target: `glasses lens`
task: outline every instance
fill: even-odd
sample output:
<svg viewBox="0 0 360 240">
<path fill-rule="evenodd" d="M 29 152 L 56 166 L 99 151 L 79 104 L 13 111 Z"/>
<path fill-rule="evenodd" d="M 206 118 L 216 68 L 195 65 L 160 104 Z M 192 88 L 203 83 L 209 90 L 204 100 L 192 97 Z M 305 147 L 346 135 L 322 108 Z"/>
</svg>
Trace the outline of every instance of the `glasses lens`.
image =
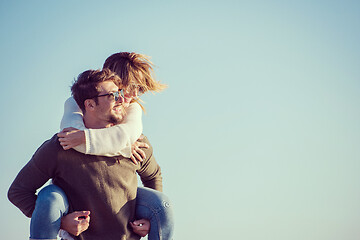
<svg viewBox="0 0 360 240">
<path fill-rule="evenodd" d="M 117 92 L 120 93 L 121 97 L 125 98 L 124 97 L 124 90 L 122 89 L 119 91 Z"/>
<path fill-rule="evenodd" d="M 141 86 L 140 85 L 138 90 L 139 94 L 141 94 L 145 93 L 145 88 Z"/>
<path fill-rule="evenodd" d="M 114 96 L 114 100 L 117 101 L 119 100 L 119 92 L 115 92 L 111 94 Z"/>
<path fill-rule="evenodd" d="M 124 98 L 122 90 L 118 91 L 111 94 L 114 96 L 114 99 L 116 102 L 120 100 L 118 99 L 122 100 L 119 102 L 123 102 L 123 98 Z M 121 95 L 122 98 L 120 98 Z"/>
</svg>

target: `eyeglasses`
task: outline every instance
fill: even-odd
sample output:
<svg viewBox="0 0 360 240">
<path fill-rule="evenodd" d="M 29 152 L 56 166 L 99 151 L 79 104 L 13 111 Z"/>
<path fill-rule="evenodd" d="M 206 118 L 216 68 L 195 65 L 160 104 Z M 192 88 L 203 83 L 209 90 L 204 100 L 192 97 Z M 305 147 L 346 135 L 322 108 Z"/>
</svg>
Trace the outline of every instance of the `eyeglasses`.
<svg viewBox="0 0 360 240">
<path fill-rule="evenodd" d="M 132 84 L 128 87 L 126 92 L 132 92 L 136 90 L 137 90 L 137 95 L 141 95 L 145 93 L 147 91 L 143 86 L 135 84 Z"/>
<path fill-rule="evenodd" d="M 121 96 L 122 98 L 121 97 L 121 102 L 123 102 L 124 96 L 124 95 L 123 89 L 120 90 L 116 92 L 113 92 L 109 93 L 96 96 L 94 97 L 97 97 L 110 96 L 110 95 L 113 96 L 115 101 L 117 102 L 120 98 Z"/>
</svg>

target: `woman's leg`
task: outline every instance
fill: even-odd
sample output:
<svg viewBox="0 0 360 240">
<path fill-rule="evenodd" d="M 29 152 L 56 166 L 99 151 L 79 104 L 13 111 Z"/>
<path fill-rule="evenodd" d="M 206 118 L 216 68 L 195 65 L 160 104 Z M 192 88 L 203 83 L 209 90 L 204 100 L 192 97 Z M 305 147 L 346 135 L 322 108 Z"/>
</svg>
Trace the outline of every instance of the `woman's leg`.
<svg viewBox="0 0 360 240">
<path fill-rule="evenodd" d="M 150 231 L 148 235 L 148 240 L 168 240 L 172 238 L 174 226 L 172 207 L 171 206 L 169 200 L 166 195 L 161 192 L 154 190 L 149 188 L 139 187 L 137 191 L 136 206 L 136 215 L 137 219 L 148 219 L 151 224 Z"/>
<path fill-rule="evenodd" d="M 36 199 L 35 209 L 32 215 L 30 226 L 30 239 L 57 239 L 57 235 L 60 229 L 61 222 L 61 218 L 68 212 L 69 207 L 67 198 L 65 194 L 62 189 L 55 185 L 50 185 L 43 188 L 38 194 L 37 201 Z"/>
</svg>

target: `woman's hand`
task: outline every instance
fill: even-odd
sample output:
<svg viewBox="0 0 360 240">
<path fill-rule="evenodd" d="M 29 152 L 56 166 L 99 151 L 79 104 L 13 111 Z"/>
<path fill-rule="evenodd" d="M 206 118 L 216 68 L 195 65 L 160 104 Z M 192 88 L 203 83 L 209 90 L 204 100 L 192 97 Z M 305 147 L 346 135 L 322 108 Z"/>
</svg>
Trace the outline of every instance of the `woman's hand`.
<svg viewBox="0 0 360 240">
<path fill-rule="evenodd" d="M 83 130 L 81 130 L 74 128 L 70 127 L 64 129 L 59 133 L 57 135 L 59 138 L 60 145 L 62 146 L 64 150 L 67 150 L 77 146 L 81 144 L 85 143 L 86 139 L 85 138 L 85 134 Z"/>
<path fill-rule="evenodd" d="M 132 227 L 134 232 L 142 237 L 144 237 L 149 233 L 150 229 L 150 221 L 146 219 L 141 219 L 133 222 L 130 222 L 131 227 Z"/>
<path fill-rule="evenodd" d="M 141 149 L 139 148 L 144 148 L 148 149 L 149 147 L 149 145 L 145 143 L 139 141 L 143 139 L 143 134 L 132 146 L 132 150 L 131 148 L 132 154 L 131 159 L 137 166 L 137 161 L 142 162 L 146 157 L 146 156 L 145 152 Z"/>
</svg>

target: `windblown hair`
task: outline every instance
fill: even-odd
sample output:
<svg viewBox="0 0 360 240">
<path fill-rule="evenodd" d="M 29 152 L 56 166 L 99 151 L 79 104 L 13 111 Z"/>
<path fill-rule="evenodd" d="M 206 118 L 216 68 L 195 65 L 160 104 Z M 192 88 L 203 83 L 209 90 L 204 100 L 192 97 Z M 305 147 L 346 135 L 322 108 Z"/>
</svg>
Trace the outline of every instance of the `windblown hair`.
<svg viewBox="0 0 360 240">
<path fill-rule="evenodd" d="M 102 70 L 88 70 L 80 74 L 73 84 L 71 88 L 72 94 L 76 102 L 82 111 L 85 112 L 85 107 L 84 103 L 86 99 L 94 99 L 95 103 L 98 104 L 98 99 L 96 96 L 100 94 L 101 89 L 98 88 L 98 84 L 102 82 L 109 81 L 113 81 L 117 86 L 121 82 L 120 78 L 114 73 L 108 69 L 104 69 Z"/>
<path fill-rule="evenodd" d="M 131 91 L 134 87 L 138 86 L 140 92 L 144 93 L 148 91 L 158 92 L 166 88 L 167 86 L 155 80 L 154 75 L 153 68 L 153 64 L 150 60 L 148 56 L 132 52 L 119 52 L 121 53 L 116 53 L 107 58 L 103 66 L 104 69 L 107 68 L 116 73 L 121 79 L 121 86 L 126 90 Z"/>
</svg>

